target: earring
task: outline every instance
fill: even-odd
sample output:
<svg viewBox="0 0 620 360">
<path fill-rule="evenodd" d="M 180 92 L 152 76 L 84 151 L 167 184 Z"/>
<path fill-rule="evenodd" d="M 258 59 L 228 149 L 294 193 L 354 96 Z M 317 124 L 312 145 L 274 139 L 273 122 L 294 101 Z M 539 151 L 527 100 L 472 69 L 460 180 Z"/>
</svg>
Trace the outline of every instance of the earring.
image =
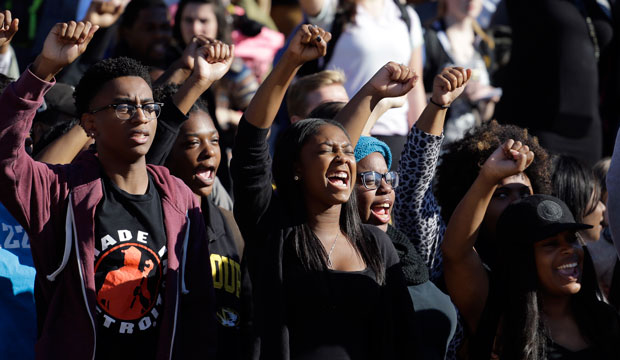
<svg viewBox="0 0 620 360">
<path fill-rule="evenodd" d="M 295 175 L 294 178 L 295 181 L 299 181 L 299 176 Z"/>
</svg>

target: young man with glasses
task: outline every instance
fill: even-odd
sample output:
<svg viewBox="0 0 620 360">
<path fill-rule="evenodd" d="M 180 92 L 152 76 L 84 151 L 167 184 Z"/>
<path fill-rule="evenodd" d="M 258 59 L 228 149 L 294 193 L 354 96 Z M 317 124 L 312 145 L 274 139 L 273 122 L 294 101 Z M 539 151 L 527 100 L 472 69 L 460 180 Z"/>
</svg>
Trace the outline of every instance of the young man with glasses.
<svg viewBox="0 0 620 360">
<path fill-rule="evenodd" d="M 166 168 L 146 165 L 145 156 L 153 140 L 162 104 L 154 102 L 147 68 L 128 58 L 109 59 L 93 65 L 85 74 L 76 89 L 76 104 L 85 131 L 96 140 L 96 151 L 83 151 L 71 165 L 50 165 L 33 161 L 24 150 L 24 141 L 43 96 L 54 83 L 54 76 L 83 53 L 97 28 L 87 23 L 58 23 L 48 35 L 42 52 L 24 74 L 0 96 L 0 185 L 3 189 L 0 200 L 28 232 L 37 273 L 36 280 L 39 335 L 35 350 L 38 358 L 176 358 L 209 357 L 215 354 L 213 291 L 206 231 L 197 199 L 182 181 L 171 176 Z"/>
</svg>

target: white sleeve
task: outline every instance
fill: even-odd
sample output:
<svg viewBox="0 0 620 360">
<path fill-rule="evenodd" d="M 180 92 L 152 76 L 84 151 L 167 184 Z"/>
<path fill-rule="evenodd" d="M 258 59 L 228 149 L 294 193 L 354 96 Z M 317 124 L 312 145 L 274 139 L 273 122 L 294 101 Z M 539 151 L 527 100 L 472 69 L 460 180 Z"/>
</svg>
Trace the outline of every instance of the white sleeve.
<svg viewBox="0 0 620 360">
<path fill-rule="evenodd" d="M 11 52 L 10 50 L 5 53 L 0 53 L 0 73 L 8 76 L 12 58 L 12 50 Z"/>
<path fill-rule="evenodd" d="M 424 45 L 423 32 L 420 19 L 417 13 L 412 6 L 406 6 L 407 10 L 409 14 L 411 24 L 410 29 L 410 36 L 412 48 L 414 50 L 419 47 Z"/>
<path fill-rule="evenodd" d="M 324 0 L 323 5 L 320 12 L 315 16 L 308 16 L 308 19 L 311 24 L 317 25 L 322 28 L 328 31 L 331 31 L 332 24 L 335 18 L 337 8 L 338 4 L 338 0 Z"/>
</svg>

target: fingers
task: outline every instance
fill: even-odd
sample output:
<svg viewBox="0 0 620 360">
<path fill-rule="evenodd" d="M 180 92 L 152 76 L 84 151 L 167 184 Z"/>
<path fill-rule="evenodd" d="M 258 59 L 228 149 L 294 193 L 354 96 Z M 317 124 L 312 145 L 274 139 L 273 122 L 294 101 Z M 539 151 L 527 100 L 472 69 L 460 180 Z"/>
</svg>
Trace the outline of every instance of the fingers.
<svg viewBox="0 0 620 360">
<path fill-rule="evenodd" d="M 471 70 L 460 67 L 452 67 L 450 68 L 444 68 L 440 74 L 439 73 L 438 79 L 442 84 L 445 91 L 452 91 L 463 86 L 468 82 L 471 77 Z"/>
<path fill-rule="evenodd" d="M 9 30 L 12 20 L 12 16 L 10 11 L 9 10 L 5 10 L 4 13 L 4 21 L 2 26 L 2 30 L 7 31 Z"/>
<path fill-rule="evenodd" d="M 331 39 L 331 33 L 328 32 L 321 28 L 316 25 L 305 24 L 300 27 L 298 32 L 299 42 L 301 45 L 310 46 L 314 45 L 317 49 L 320 55 L 323 56 L 326 54 L 327 48 L 327 44 Z"/>
<path fill-rule="evenodd" d="M 388 71 L 390 75 L 390 80 L 396 82 L 402 83 L 406 83 L 412 80 L 417 80 L 417 75 L 415 71 L 407 66 L 393 62 L 389 62 L 384 66 Z"/>
<path fill-rule="evenodd" d="M 513 160 L 516 164 L 518 169 L 522 171 L 529 167 L 533 161 L 535 156 L 533 152 L 530 150 L 529 146 L 524 144 L 519 141 L 516 141 L 512 139 L 508 139 L 502 146 L 506 158 Z"/>
<path fill-rule="evenodd" d="M 74 21 L 70 21 L 69 23 L 68 21 L 68 26 L 66 31 L 63 37 L 63 40 L 69 42 L 74 41 L 73 42 L 77 41 L 77 39 L 73 40 L 72 38 L 78 25 L 79 24 Z"/>
<path fill-rule="evenodd" d="M 222 62 L 230 60 L 233 56 L 234 50 L 234 46 L 226 44 L 218 40 L 213 40 L 212 42 L 197 49 L 197 55 L 203 54 L 207 62 L 211 63 Z"/>
<path fill-rule="evenodd" d="M 14 36 L 18 29 L 18 25 L 19 21 L 18 19 L 13 19 L 10 10 L 6 10 L 0 13 L 0 31 L 6 32 L 3 35 L 5 43 L 11 40 L 13 36 Z"/>
<path fill-rule="evenodd" d="M 58 36 L 60 41 L 67 43 L 81 44 L 90 42 L 95 33 L 100 27 L 96 25 L 92 25 L 89 21 L 83 22 L 79 22 L 71 21 L 67 23 L 62 23 L 56 24 L 56 28 L 51 32 L 55 32 Z"/>
</svg>

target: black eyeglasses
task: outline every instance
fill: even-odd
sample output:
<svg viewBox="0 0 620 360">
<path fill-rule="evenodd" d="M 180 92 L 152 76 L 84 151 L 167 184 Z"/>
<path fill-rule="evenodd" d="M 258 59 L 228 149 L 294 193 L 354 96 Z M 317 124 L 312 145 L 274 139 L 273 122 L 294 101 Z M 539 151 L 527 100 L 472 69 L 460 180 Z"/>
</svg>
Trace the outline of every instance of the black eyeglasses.
<svg viewBox="0 0 620 360">
<path fill-rule="evenodd" d="M 113 108 L 115 111 L 116 117 L 121 120 L 129 120 L 133 118 L 137 111 L 137 109 L 141 108 L 144 114 L 147 119 L 152 120 L 158 118 L 161 112 L 161 108 L 163 105 L 163 103 L 153 102 L 154 103 L 140 104 L 110 104 L 91 111 L 90 110 L 91 115 L 108 108 Z"/>
<path fill-rule="evenodd" d="M 381 180 L 385 179 L 386 183 L 392 187 L 393 189 L 397 187 L 399 183 L 399 176 L 398 172 L 394 171 L 389 171 L 384 174 L 379 173 L 374 171 L 368 171 L 357 174 L 361 180 L 362 185 L 369 190 L 373 190 L 378 188 L 381 184 Z"/>
</svg>

